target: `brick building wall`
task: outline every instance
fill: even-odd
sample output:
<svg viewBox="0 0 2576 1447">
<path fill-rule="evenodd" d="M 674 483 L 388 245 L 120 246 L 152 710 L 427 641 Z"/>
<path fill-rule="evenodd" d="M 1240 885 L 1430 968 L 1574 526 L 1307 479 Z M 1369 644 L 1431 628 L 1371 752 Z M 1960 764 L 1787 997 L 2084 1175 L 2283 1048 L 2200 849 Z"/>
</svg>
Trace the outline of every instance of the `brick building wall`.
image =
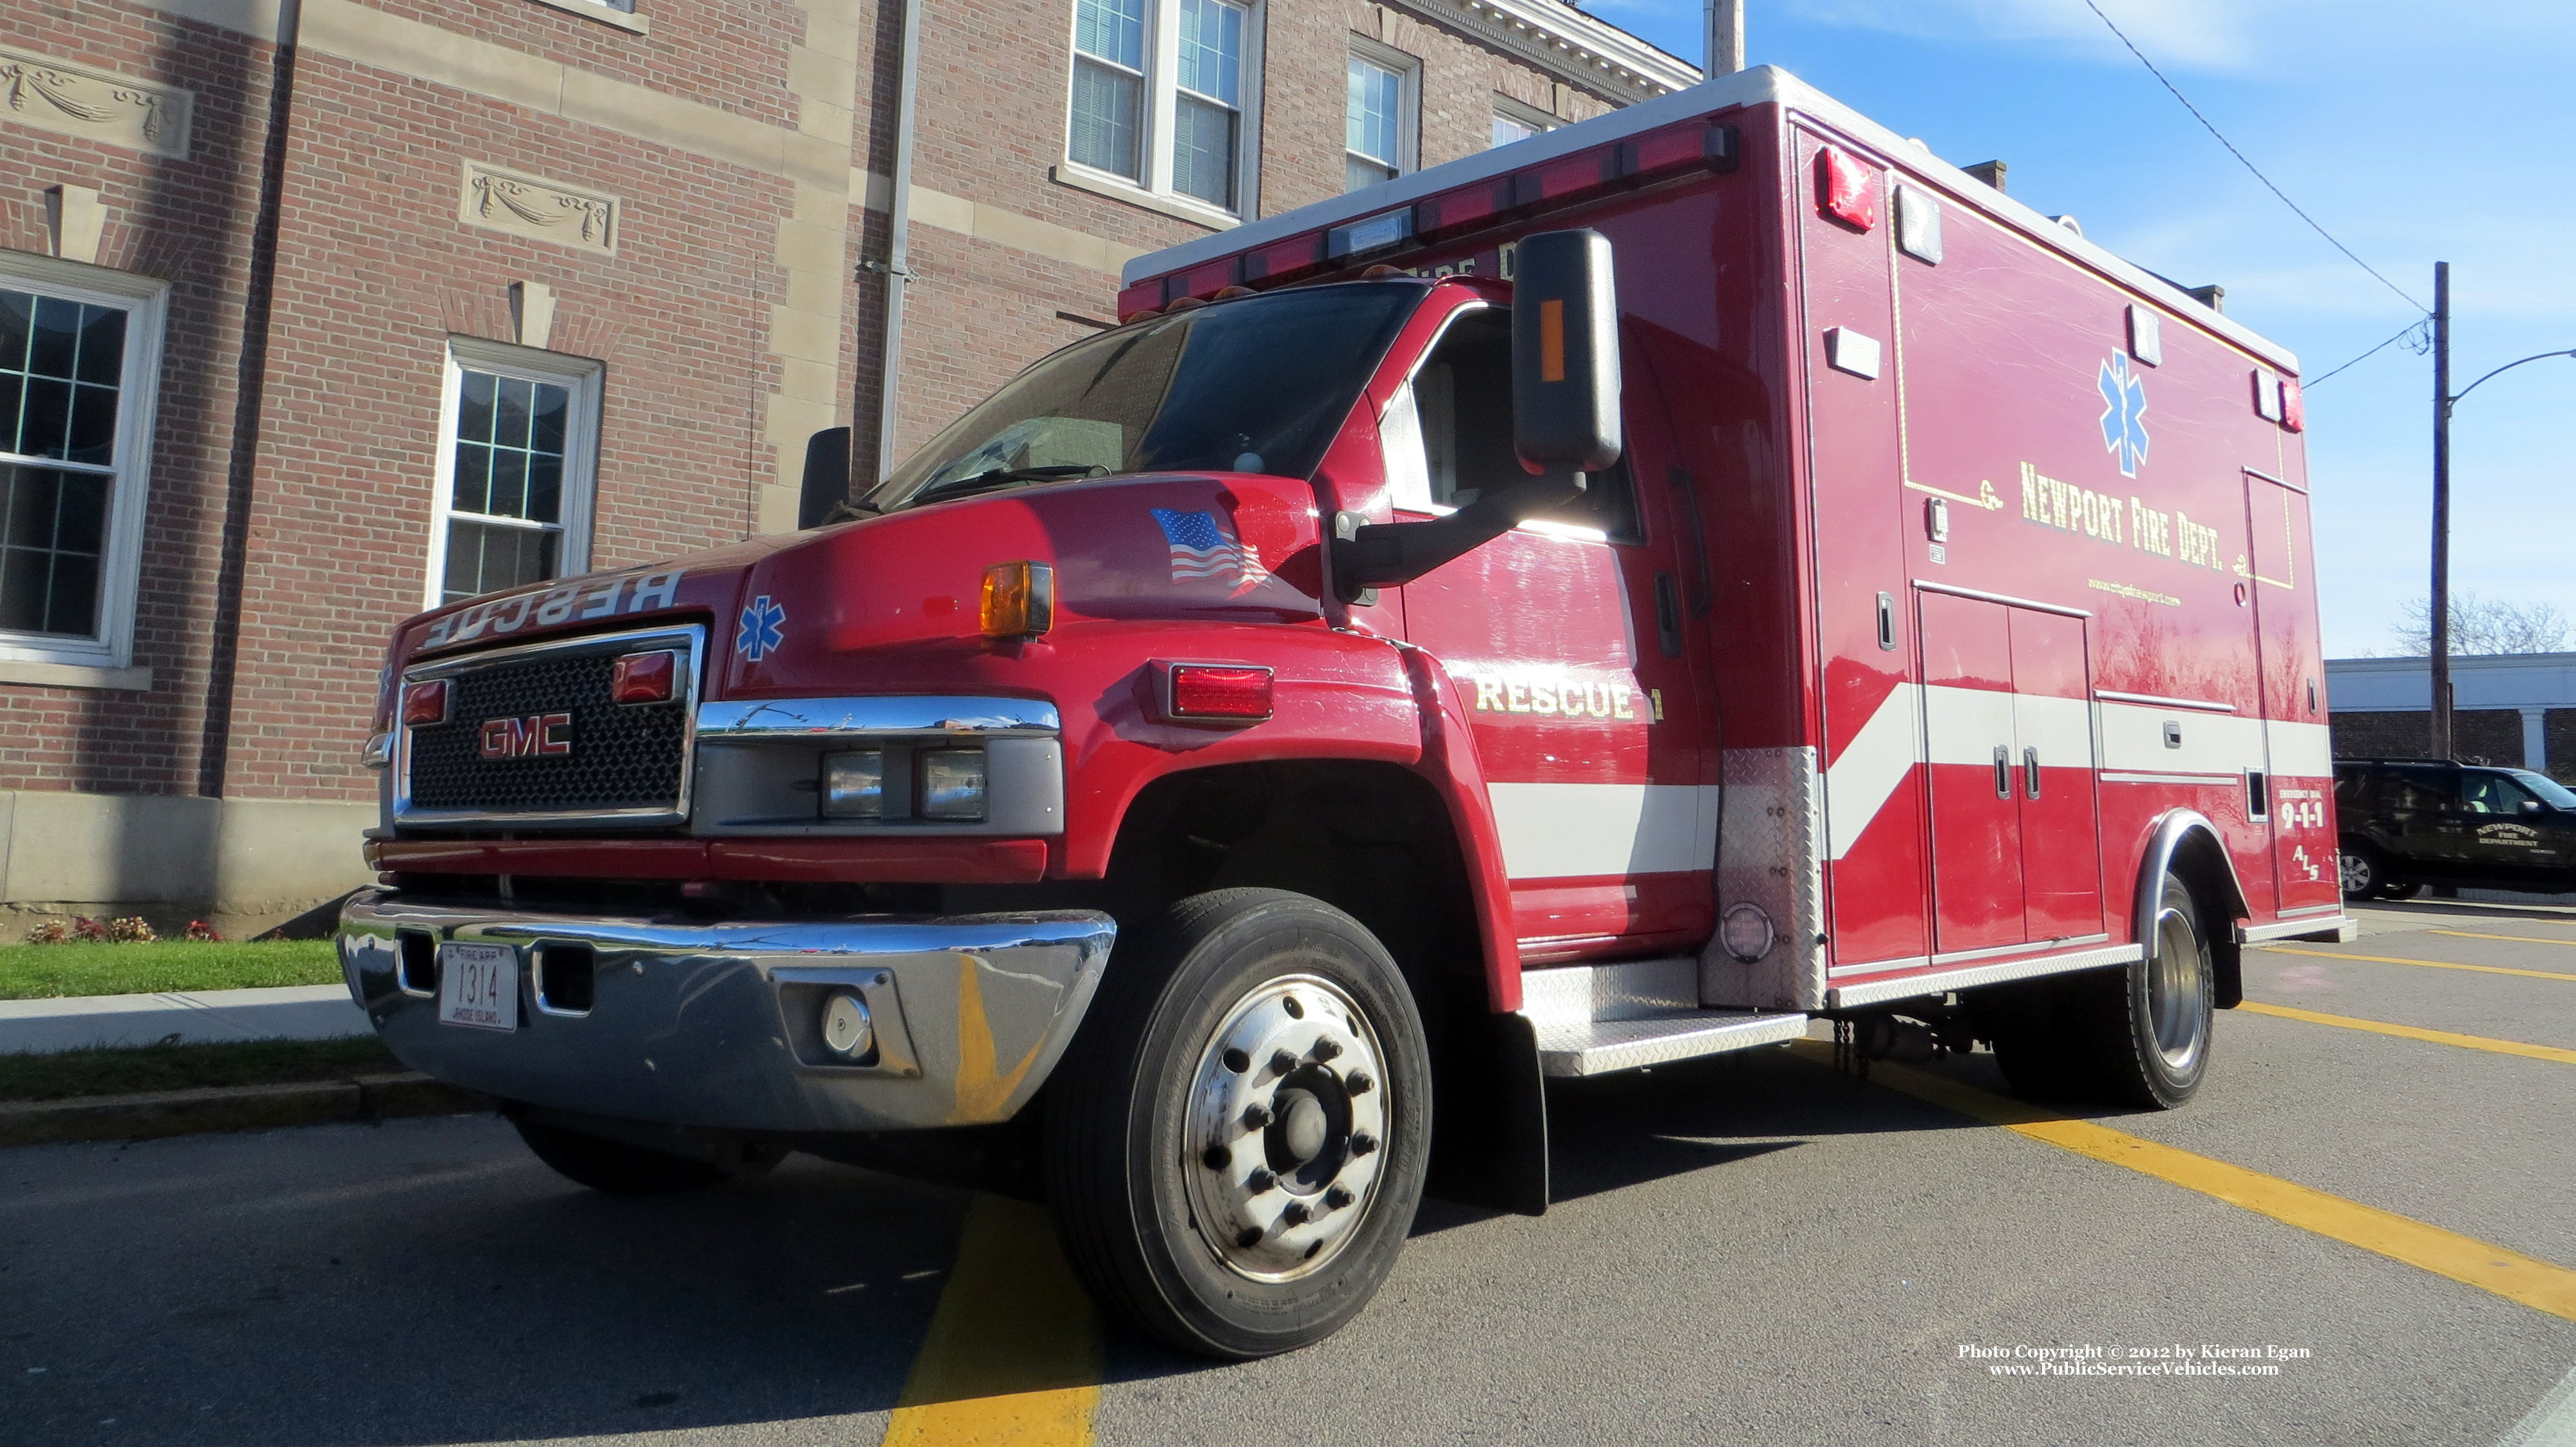
<svg viewBox="0 0 2576 1447">
<path fill-rule="evenodd" d="M 384 639 L 428 589 L 451 349 L 512 346 L 596 371 L 599 408 L 588 565 L 615 568 L 793 526 L 804 438 L 846 422 L 863 482 L 876 450 L 891 192 L 903 6 L 890 0 L 643 0 L 631 15 L 578 0 L 304 0 L 299 33 L 280 36 L 276 11 L 222 0 L 42 0 L 0 11 L 0 65 L 42 86 L 121 87 L 188 110 L 184 147 L 67 105 L 1 114 L 0 269 L 167 289 L 129 656 L 64 664 L 20 635 L 0 634 L 0 909 L 220 910 L 262 924 L 359 882 L 355 832 L 372 822 L 377 779 L 359 765 Z M 897 457 L 1036 357 L 1108 320 L 1124 260 L 1232 224 L 1206 207 L 1084 178 L 1066 164 L 1074 0 L 928 0 L 921 47 Z M 1485 148 L 1497 97 L 1570 121 L 1688 81 L 1687 69 L 1553 0 L 1271 0 L 1257 8 L 1254 168 L 1242 212 L 1273 214 L 1341 191 L 1347 56 L 1359 42 L 1411 59 L 1421 166 Z"/>
</svg>

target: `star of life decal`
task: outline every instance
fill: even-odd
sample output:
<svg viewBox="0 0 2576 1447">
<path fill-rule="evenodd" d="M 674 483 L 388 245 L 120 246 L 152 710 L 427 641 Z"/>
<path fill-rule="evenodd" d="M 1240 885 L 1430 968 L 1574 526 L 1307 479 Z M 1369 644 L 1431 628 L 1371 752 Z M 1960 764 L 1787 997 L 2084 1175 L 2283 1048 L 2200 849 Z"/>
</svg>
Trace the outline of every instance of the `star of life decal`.
<svg viewBox="0 0 2576 1447">
<path fill-rule="evenodd" d="M 747 604 L 740 615 L 736 649 L 746 660 L 756 663 L 782 645 L 786 611 L 767 595 L 760 595 Z"/>
<path fill-rule="evenodd" d="M 2142 379 L 2132 372 L 2126 354 L 2114 353 L 2100 368 L 2097 387 L 2107 406 L 2100 419 L 2106 450 L 2116 456 L 2123 476 L 2134 477 L 2148 456 L 2150 438 L 2142 419 L 2148 409 Z"/>
</svg>

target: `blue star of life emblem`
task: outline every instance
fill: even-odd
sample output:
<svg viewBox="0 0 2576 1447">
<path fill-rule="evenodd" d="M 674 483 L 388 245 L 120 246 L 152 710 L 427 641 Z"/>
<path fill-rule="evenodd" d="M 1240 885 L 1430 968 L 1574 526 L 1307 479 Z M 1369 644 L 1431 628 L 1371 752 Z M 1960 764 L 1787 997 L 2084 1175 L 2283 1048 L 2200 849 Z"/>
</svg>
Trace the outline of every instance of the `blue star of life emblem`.
<svg viewBox="0 0 2576 1447">
<path fill-rule="evenodd" d="M 2107 407 L 2100 420 L 2107 451 L 2116 454 L 2123 476 L 2134 477 L 2148 455 L 2150 438 L 2142 420 L 2147 408 L 2142 379 L 2131 372 L 2126 355 L 2115 353 L 2101 367 L 2097 385 Z"/>
<path fill-rule="evenodd" d="M 779 648 L 783 642 L 783 628 L 786 612 L 767 595 L 761 595 L 745 606 L 740 616 L 736 649 L 748 661 L 758 663 L 768 653 Z"/>
</svg>

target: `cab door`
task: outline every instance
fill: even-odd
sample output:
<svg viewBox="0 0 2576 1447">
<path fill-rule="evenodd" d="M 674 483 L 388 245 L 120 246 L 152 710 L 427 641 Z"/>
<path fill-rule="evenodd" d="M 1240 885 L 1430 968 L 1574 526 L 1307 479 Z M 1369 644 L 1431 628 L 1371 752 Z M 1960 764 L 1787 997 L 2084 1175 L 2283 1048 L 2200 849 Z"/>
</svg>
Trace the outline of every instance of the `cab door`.
<svg viewBox="0 0 2576 1447">
<path fill-rule="evenodd" d="M 1522 960 L 1532 965 L 1700 944 L 1713 930 L 1713 864 L 1716 817 L 1707 703 L 1688 660 L 1703 647 L 1682 601 L 1670 498 L 1633 482 L 1659 466 L 1656 429 L 1631 425 L 1628 458 L 1589 479 L 1586 497 L 1551 520 L 1523 525 L 1401 589 L 1405 635 L 1446 668 L 1468 710 L 1511 885 Z M 1435 516 L 1526 477 L 1512 451 L 1508 310 L 1480 304 L 1456 314 L 1380 420 L 1398 518 Z"/>
</svg>

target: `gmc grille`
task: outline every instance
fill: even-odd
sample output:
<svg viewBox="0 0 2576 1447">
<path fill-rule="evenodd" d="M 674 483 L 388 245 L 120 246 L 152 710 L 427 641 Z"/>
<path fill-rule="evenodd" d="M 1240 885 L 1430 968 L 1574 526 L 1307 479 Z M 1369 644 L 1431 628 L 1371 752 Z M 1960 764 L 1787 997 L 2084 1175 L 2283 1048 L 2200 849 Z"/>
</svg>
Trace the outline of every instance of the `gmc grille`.
<svg viewBox="0 0 2576 1447">
<path fill-rule="evenodd" d="M 681 813 L 697 652 L 691 637 L 657 634 L 511 652 L 484 664 L 468 656 L 408 670 L 407 679 L 445 675 L 450 684 L 447 722 L 409 728 L 404 759 L 406 794 L 398 819 L 437 823 L 437 816 L 504 816 Z M 678 696 L 668 703 L 623 706 L 610 700 L 611 675 L 618 655 L 658 647 L 677 648 L 683 659 Z M 527 720 L 558 712 L 571 715 L 571 726 L 553 731 L 570 742 L 569 753 L 486 759 L 482 752 L 482 726 L 489 720 Z"/>
</svg>

